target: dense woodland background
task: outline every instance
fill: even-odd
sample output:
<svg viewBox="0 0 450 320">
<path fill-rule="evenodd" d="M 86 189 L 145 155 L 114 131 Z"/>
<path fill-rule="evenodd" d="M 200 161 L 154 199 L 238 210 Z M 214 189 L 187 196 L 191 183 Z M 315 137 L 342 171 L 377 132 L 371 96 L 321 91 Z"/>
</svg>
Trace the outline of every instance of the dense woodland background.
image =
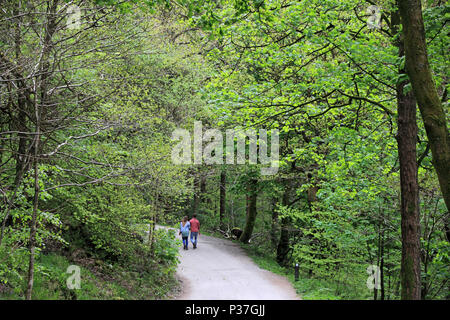
<svg viewBox="0 0 450 320">
<path fill-rule="evenodd" d="M 1 0 L 0 9 L 0 299 L 155 299 L 167 297 L 176 285 L 174 277 L 179 243 L 168 233 L 154 229 L 155 223 L 173 225 L 183 216 L 196 212 L 204 231 L 227 237 L 234 235 L 258 259 L 277 262 L 280 269 L 290 273 L 297 262 L 300 266 L 300 292 L 304 299 L 449 299 L 449 185 L 450 141 L 448 133 L 449 22 L 450 6 L 444 1 L 271 0 L 128 1 L 108 0 L 71 1 Z M 171 159 L 173 130 L 181 127 L 193 132 L 193 121 L 202 121 L 205 129 L 255 128 L 280 130 L 280 168 L 276 175 L 260 176 L 260 165 L 175 165 Z M 67 267 L 72 264 L 82 266 L 83 290 L 67 290 Z M 367 289 L 368 265 L 377 265 L 381 271 L 381 289 Z M 71 28 L 68 7 L 74 3 L 81 8 L 80 28 Z M 370 4 L 380 7 L 380 28 L 369 28 Z"/>
</svg>

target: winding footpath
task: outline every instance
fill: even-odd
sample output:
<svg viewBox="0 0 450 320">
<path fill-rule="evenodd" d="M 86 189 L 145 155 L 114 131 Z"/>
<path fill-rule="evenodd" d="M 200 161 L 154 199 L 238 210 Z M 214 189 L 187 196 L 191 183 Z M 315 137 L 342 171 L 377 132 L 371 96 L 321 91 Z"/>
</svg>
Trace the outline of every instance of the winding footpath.
<svg viewBox="0 0 450 320">
<path fill-rule="evenodd" d="M 177 276 L 182 284 L 182 292 L 176 299 L 187 300 L 195 299 L 202 300 L 294 300 L 301 299 L 296 294 L 295 290 L 286 278 L 260 268 L 249 258 L 240 246 L 228 240 L 200 235 L 198 241 L 198 248 L 194 250 L 190 242 L 188 251 L 180 247 L 180 263 L 177 270 Z"/>
</svg>

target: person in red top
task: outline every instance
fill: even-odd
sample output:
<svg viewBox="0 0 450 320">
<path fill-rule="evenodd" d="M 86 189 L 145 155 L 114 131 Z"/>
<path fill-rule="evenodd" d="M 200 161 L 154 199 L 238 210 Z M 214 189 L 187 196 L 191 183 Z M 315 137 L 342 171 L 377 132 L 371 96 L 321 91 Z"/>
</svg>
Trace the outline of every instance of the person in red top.
<svg viewBox="0 0 450 320">
<path fill-rule="evenodd" d="M 190 236 L 193 247 L 195 250 L 197 247 L 197 238 L 199 234 L 200 224 L 198 220 L 196 218 L 196 214 L 193 214 L 191 221 L 190 219 L 191 232 Z"/>
</svg>

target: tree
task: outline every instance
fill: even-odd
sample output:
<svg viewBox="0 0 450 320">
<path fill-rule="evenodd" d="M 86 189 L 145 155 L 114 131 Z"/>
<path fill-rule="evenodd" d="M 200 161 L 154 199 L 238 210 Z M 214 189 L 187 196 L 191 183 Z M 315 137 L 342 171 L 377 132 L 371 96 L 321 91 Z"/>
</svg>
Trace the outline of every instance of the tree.
<svg viewBox="0 0 450 320">
<path fill-rule="evenodd" d="M 416 100 L 414 94 L 411 90 L 407 91 L 405 87 L 408 83 L 408 80 L 401 76 L 405 74 L 404 66 L 399 66 L 399 79 L 396 86 L 397 114 L 397 122 L 398 132 L 396 137 L 398 145 L 398 150 L 400 170 L 401 204 L 400 208 L 401 215 L 402 252 L 401 267 L 401 277 L 402 299 L 412 299 L 419 300 L 421 296 L 420 291 L 421 286 L 420 251 L 420 226 L 418 168 L 416 151 L 416 147 L 418 130 L 416 120 Z M 398 54 L 400 58 L 404 57 L 404 37 L 398 32 L 399 18 L 397 9 L 391 16 L 391 29 L 396 37 L 394 43 L 398 48 Z"/>
<path fill-rule="evenodd" d="M 402 290 L 410 292 L 405 298 L 420 298 L 420 254 L 419 191 L 416 154 L 417 128 L 415 113 L 417 93 L 410 92 L 403 65 L 404 48 L 410 45 L 406 36 L 398 38 L 398 15 L 394 14 L 392 20 L 383 17 L 385 24 L 379 31 L 365 30 L 366 21 L 357 13 L 362 3 L 355 1 L 342 3 L 300 2 L 287 5 L 287 9 L 263 2 L 239 1 L 242 6 L 235 8 L 236 15 L 246 14 L 246 21 L 234 20 L 228 12 L 221 16 L 220 31 L 229 42 L 223 41 L 226 45 L 221 56 L 229 59 L 233 70 L 224 73 L 228 81 L 241 68 L 241 78 L 246 80 L 245 86 L 233 88 L 233 94 L 224 94 L 222 101 L 229 101 L 229 105 L 245 122 L 251 119 L 257 124 L 272 124 L 283 119 L 286 130 L 295 127 L 294 116 L 305 115 L 302 126 L 313 118 L 325 118 L 328 113 L 345 123 L 338 126 L 347 126 L 344 120 L 352 118 L 339 114 L 338 108 L 348 108 L 356 113 L 355 129 L 360 127 L 365 118 L 359 116 L 362 109 L 371 106 L 386 113 L 387 123 L 395 115 L 389 102 L 395 98 L 397 103 L 398 127 L 397 141 L 400 166 L 401 206 L 403 247 L 402 270 Z M 448 133 L 442 133 L 446 128 L 444 112 L 439 112 L 440 129 L 434 131 L 442 143 L 446 146 Z M 445 173 L 438 172 L 441 189 L 445 189 L 449 179 L 445 176 L 448 171 L 448 158 L 442 162 Z M 346 15 L 345 10 L 350 8 L 356 13 L 356 19 Z M 388 70 L 385 65 L 397 65 L 397 71 Z M 442 158 L 448 153 L 445 146 L 441 147 Z M 339 17 L 326 14 L 339 11 Z M 434 164 L 438 163 L 433 153 Z M 431 123 L 424 118 L 424 123 Z M 312 74 L 314 79 L 309 81 Z"/>
<path fill-rule="evenodd" d="M 411 82 L 415 97 L 416 97 L 427 134 L 433 159 L 433 165 L 436 171 L 439 181 L 442 193 L 448 210 L 450 211 L 450 139 L 446 117 L 442 104 L 437 92 L 435 84 L 433 80 L 428 58 L 424 24 L 422 14 L 422 5 L 420 0 L 398 0 L 398 5 L 403 29 L 406 63 L 406 70 Z"/>
<path fill-rule="evenodd" d="M 224 221 L 226 210 L 226 172 L 223 168 L 220 172 L 219 196 L 219 229 L 223 231 L 225 230 L 225 225 Z"/>
<path fill-rule="evenodd" d="M 148 261 L 149 246 L 144 247 L 133 229 L 134 225 L 163 216 L 163 205 L 169 203 L 175 208 L 187 193 L 184 168 L 170 163 L 170 133 L 176 126 L 189 119 L 201 105 L 197 89 L 201 75 L 196 73 L 202 65 L 196 55 L 188 59 L 189 50 L 173 42 L 165 32 L 164 22 L 147 12 L 130 10 L 130 2 L 109 2 L 103 6 L 94 1 L 83 2 L 84 13 L 78 29 L 67 29 L 68 2 L 53 0 L 49 1 L 3 1 L 0 13 L 0 173 L 0 219 L 2 226 L 0 238 L 0 282 L 21 288 L 17 283 L 26 280 L 24 298 L 32 299 L 35 274 L 44 248 L 50 243 L 59 249 L 83 244 L 82 250 L 91 250 L 96 257 L 130 262 L 129 268 L 149 268 L 158 264 L 161 254 L 153 251 L 155 261 Z M 175 23 L 169 27 L 183 29 L 182 24 Z M 180 103 L 179 96 L 191 97 Z M 149 237 L 158 241 L 152 232 Z M 23 261 L 28 260 L 26 271 Z M 119 20 L 122 28 L 116 28 Z M 173 64 L 181 60 L 185 63 Z"/>
<path fill-rule="evenodd" d="M 257 178 L 253 177 L 249 177 L 247 182 L 246 205 L 246 220 L 244 228 L 239 240 L 244 243 L 248 243 L 251 238 L 255 224 L 257 214 L 257 210 L 256 203 L 257 205 L 258 187 L 258 182 Z"/>
</svg>

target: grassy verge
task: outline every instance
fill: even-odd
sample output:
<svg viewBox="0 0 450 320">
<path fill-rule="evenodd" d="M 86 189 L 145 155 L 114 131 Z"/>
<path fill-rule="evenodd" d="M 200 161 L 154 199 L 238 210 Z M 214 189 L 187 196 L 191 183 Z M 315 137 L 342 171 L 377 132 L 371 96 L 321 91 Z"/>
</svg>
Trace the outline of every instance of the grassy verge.
<svg viewBox="0 0 450 320">
<path fill-rule="evenodd" d="M 276 262 L 275 257 L 262 253 L 256 248 L 250 245 L 241 243 L 237 241 L 241 246 L 259 267 L 285 277 L 291 282 L 297 293 L 304 300 L 343 300 L 366 299 L 370 299 L 370 292 L 368 291 L 356 290 L 336 281 L 309 277 L 305 274 L 300 273 L 298 281 L 295 281 L 294 268 L 289 269 L 282 267 Z"/>
<path fill-rule="evenodd" d="M 126 253 L 105 258 L 103 252 L 93 250 L 86 247 L 73 247 L 68 250 L 57 249 L 46 253 L 41 252 L 36 256 L 34 282 L 32 298 L 36 300 L 124 300 L 147 299 L 169 299 L 178 288 L 175 273 L 177 263 L 178 245 L 176 239 L 169 233 L 159 229 L 154 235 L 154 240 L 152 254 L 147 244 L 136 242 L 135 246 L 129 245 L 130 250 Z M 4 259 L 7 263 L 0 268 L 0 300 L 12 299 L 17 300 L 24 299 L 28 261 L 28 250 L 16 250 L 14 254 L 6 255 Z M 80 289 L 69 289 L 70 285 L 76 277 L 76 271 L 67 269 L 71 264 L 79 268 Z M 138 238 L 142 236 L 141 242 L 147 239 L 143 231 L 136 227 L 135 231 Z"/>
<path fill-rule="evenodd" d="M 141 272 L 141 273 L 129 271 L 122 267 L 117 265 L 112 265 L 99 260 L 90 261 L 85 265 L 76 264 L 80 269 L 80 289 L 68 289 L 67 280 L 73 273 L 66 273 L 68 266 L 76 263 L 71 262 L 64 256 L 53 253 L 46 255 L 41 255 L 37 261 L 33 291 L 33 299 L 38 300 L 91 300 L 106 299 L 111 300 L 148 299 L 164 299 L 176 285 L 174 277 L 161 267 L 151 270 L 151 272 Z M 17 287 L 10 287 L 4 284 L 0 288 L 0 300 L 16 299 L 23 299 L 23 293 L 25 288 Z"/>
</svg>

